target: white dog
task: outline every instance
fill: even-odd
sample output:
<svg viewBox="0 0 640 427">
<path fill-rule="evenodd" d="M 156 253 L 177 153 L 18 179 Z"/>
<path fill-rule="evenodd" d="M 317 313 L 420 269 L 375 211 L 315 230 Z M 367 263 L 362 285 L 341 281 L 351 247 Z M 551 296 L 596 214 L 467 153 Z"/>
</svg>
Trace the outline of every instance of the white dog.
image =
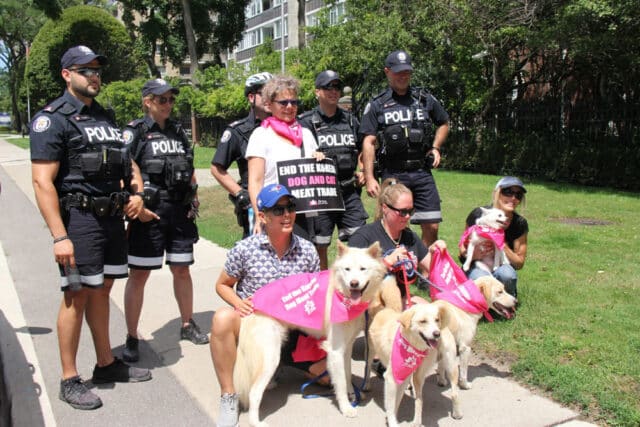
<svg viewBox="0 0 640 427">
<path fill-rule="evenodd" d="M 452 417 L 456 419 L 462 418 L 458 396 L 458 366 L 455 340 L 451 332 L 443 326 L 443 320 L 449 307 L 432 304 L 421 303 L 414 305 L 402 313 L 386 308 L 377 313 L 369 328 L 370 359 L 376 354 L 387 368 L 384 374 L 385 385 L 384 392 L 384 403 L 388 427 L 398 426 L 397 413 L 399 405 L 410 380 L 412 380 L 415 396 L 414 416 L 411 426 L 422 426 L 422 410 L 423 406 L 422 393 L 425 379 L 439 360 L 451 384 Z"/>
<path fill-rule="evenodd" d="M 433 302 L 436 306 L 447 308 L 447 314 L 442 323 L 453 335 L 455 339 L 459 356 L 459 364 L 460 368 L 459 381 L 460 389 L 470 389 L 471 385 L 467 379 L 468 364 L 471 353 L 471 345 L 476 333 L 478 323 L 483 313 L 472 314 L 465 311 L 447 301 L 438 300 Z M 504 285 L 492 276 L 486 275 L 473 280 L 486 300 L 488 306 L 504 317 L 509 319 L 513 317 L 517 301 L 514 297 L 504 290 Z M 446 385 L 444 374 L 448 368 L 445 364 L 438 368 L 438 384 Z"/>
<path fill-rule="evenodd" d="M 505 213 L 501 209 L 495 208 L 488 209 L 481 207 L 483 215 L 476 219 L 476 225 L 466 229 L 461 240 L 468 240 L 468 246 L 466 258 L 463 268 L 466 272 L 470 269 L 473 258 L 473 254 L 477 247 L 492 241 L 494 245 L 494 254 L 492 258 L 490 254 L 480 259 L 476 259 L 476 267 L 483 269 L 491 273 L 500 266 L 509 262 L 503 249 L 504 245 L 504 230 L 508 225 L 508 220 Z"/>
<path fill-rule="evenodd" d="M 341 412 L 348 417 L 355 417 L 358 411 L 350 405 L 349 395 L 353 393 L 353 386 L 351 382 L 351 360 L 353 344 L 357 336 L 364 329 L 364 314 L 342 323 L 331 323 L 330 317 L 334 293 L 339 293 L 344 299 L 344 306 L 370 302 L 380 290 L 387 270 L 381 261 L 381 250 L 378 242 L 365 249 L 349 248 L 338 241 L 338 255 L 330 270 L 329 282 L 322 328 L 317 330 L 296 327 L 316 337 L 327 337 L 322 346 L 327 353 L 327 366 L 335 392 L 338 405 Z M 268 424 L 259 421 L 259 409 L 263 394 L 279 363 L 281 347 L 288 328 L 292 326 L 261 313 L 257 313 L 242 319 L 239 338 L 237 358 L 234 371 L 234 385 L 243 406 L 249 409 L 249 421 L 251 425 L 264 427 Z"/>
</svg>

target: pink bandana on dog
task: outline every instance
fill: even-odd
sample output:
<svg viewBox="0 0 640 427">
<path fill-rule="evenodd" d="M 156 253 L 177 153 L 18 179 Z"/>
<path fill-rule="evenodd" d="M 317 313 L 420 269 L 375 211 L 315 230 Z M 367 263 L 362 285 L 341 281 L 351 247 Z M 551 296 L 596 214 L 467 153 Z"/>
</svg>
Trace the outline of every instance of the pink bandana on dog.
<svg viewBox="0 0 640 427">
<path fill-rule="evenodd" d="M 278 319 L 297 326 L 318 330 L 322 330 L 324 321 L 324 315 L 330 275 L 330 271 L 326 270 L 315 273 L 302 273 L 293 275 L 276 280 L 267 284 L 254 293 L 252 300 L 255 310 L 262 312 Z M 334 323 L 342 323 L 355 318 L 368 308 L 368 303 L 349 304 L 351 300 L 334 291 L 330 320 Z"/>
<path fill-rule="evenodd" d="M 485 239 L 492 240 L 499 249 L 503 249 L 505 244 L 505 233 L 503 229 L 496 229 L 489 227 L 477 225 L 474 225 L 466 228 L 460 240 L 459 245 L 467 245 L 471 235 L 474 232 L 479 236 Z"/>
<path fill-rule="evenodd" d="M 440 299 L 447 301 L 467 312 L 472 314 L 483 313 L 486 319 L 493 322 L 492 316 L 488 313 L 488 305 L 483 295 L 472 280 L 468 279 L 463 271 L 453 260 L 446 249 L 435 250 L 432 256 L 429 275 L 429 279 L 433 286 L 430 286 L 430 296 L 433 301 Z"/>
<path fill-rule="evenodd" d="M 275 133 L 292 142 L 297 147 L 301 147 L 303 139 L 302 134 L 302 126 L 295 120 L 291 123 L 287 123 L 272 116 L 271 116 L 261 121 L 261 126 L 265 128 L 271 127 Z"/>
<path fill-rule="evenodd" d="M 392 373 L 394 379 L 397 384 L 403 383 L 409 375 L 413 374 L 429 352 L 420 350 L 411 345 L 401 333 L 401 328 L 399 327 L 394 338 L 391 356 Z"/>
</svg>

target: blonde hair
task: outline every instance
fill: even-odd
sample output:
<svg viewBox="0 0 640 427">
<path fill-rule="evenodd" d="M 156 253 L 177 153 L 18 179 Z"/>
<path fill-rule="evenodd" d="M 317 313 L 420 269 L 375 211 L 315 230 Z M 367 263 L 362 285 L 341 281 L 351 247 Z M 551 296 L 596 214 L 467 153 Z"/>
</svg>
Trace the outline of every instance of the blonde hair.
<svg viewBox="0 0 640 427">
<path fill-rule="evenodd" d="M 156 95 L 150 94 L 149 95 L 142 97 L 142 109 L 145 115 L 149 113 L 149 108 L 146 104 L 145 101 L 148 100 L 153 101 Z"/>
<path fill-rule="evenodd" d="M 381 190 L 378 199 L 375 220 L 381 219 L 383 215 L 382 205 L 384 204 L 394 206 L 401 194 L 408 194 L 412 195 L 411 190 L 403 184 L 396 178 L 387 178 L 382 183 Z"/>
<path fill-rule="evenodd" d="M 274 101 L 278 93 L 289 90 L 295 92 L 297 97 L 299 91 L 300 85 L 299 81 L 295 78 L 289 75 L 278 75 L 271 79 L 265 84 L 262 89 L 262 97 L 270 102 Z"/>
<path fill-rule="evenodd" d="M 493 191 L 492 196 L 491 206 L 495 208 L 499 208 L 498 201 L 499 196 L 502 189 L 500 187 L 496 187 Z M 518 206 L 518 208 L 524 209 L 526 205 L 526 193 L 523 192 L 523 197 Z"/>
</svg>

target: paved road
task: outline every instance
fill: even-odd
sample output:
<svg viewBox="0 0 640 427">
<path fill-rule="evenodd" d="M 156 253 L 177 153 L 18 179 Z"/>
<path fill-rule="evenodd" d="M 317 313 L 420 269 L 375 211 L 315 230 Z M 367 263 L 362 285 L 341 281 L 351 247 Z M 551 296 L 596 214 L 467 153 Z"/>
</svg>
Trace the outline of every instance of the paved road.
<svg viewBox="0 0 640 427">
<path fill-rule="evenodd" d="M 58 399 L 60 367 L 55 328 L 55 321 L 60 300 L 56 268 L 52 260 L 50 235 L 35 205 L 31 183 L 28 153 L 0 139 L 0 213 L 0 285 L 3 289 L 0 301 L 0 353 L 12 409 L 13 424 L 17 426 L 122 426 L 129 425 L 144 426 L 173 425 L 214 426 L 218 407 L 219 389 L 212 367 L 208 346 L 199 346 L 179 341 L 179 314 L 172 294 L 171 277 L 167 269 L 153 272 L 147 286 L 140 331 L 143 338 L 141 366 L 152 369 L 154 378 L 149 383 L 101 385 L 95 391 L 103 400 L 105 406 L 95 411 L 76 411 Z M 580 421 L 578 414 L 530 391 L 513 381 L 509 372 L 494 368 L 476 357 L 469 371 L 474 389 L 461 392 L 461 406 L 465 418 L 458 421 L 451 419 L 448 392 L 437 387 L 433 377 L 428 379 L 425 392 L 424 423 L 428 426 L 540 426 L 559 425 L 575 427 L 588 424 Z M 332 398 L 302 399 L 299 389 L 303 376 L 294 370 L 284 370 L 277 389 L 266 394 L 261 410 L 261 417 L 274 426 L 294 425 L 299 426 L 384 426 L 382 382 L 374 379 L 372 392 L 365 397 L 356 420 L 340 416 Z M 195 248 L 196 263 L 192 269 L 194 280 L 194 318 L 204 328 L 209 329 L 213 312 L 223 304 L 212 288 L 225 259 L 227 251 L 202 238 Z M 111 340 L 116 356 L 121 353 L 126 331 L 123 314 L 123 297 L 124 281 L 118 280 L 111 293 Z M 82 331 L 78 360 L 80 373 L 86 379 L 90 378 L 95 358 L 89 331 L 85 324 Z M 407 397 L 400 406 L 400 419 L 405 425 L 411 417 L 413 404 Z M 363 372 L 361 338 L 355 351 L 354 372 L 356 376 Z M 0 418 L 8 406 L 6 400 L 0 403 Z M 199 171 L 204 185 L 208 171 Z M 247 425 L 246 413 L 241 415 L 240 424 Z"/>
</svg>

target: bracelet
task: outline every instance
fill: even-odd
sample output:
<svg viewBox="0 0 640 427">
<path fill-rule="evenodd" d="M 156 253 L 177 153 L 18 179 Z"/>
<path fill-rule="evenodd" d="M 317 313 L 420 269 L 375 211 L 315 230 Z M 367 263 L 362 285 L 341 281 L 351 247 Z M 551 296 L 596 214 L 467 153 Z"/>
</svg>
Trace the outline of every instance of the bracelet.
<svg viewBox="0 0 640 427">
<path fill-rule="evenodd" d="M 136 192 L 134 195 L 142 197 L 144 200 L 145 193 L 143 192 Z"/>
<path fill-rule="evenodd" d="M 437 150 L 440 154 L 441 152 L 441 151 L 439 147 L 434 146 L 430 149 L 435 150 Z"/>
<path fill-rule="evenodd" d="M 53 239 L 53 244 L 55 244 L 62 241 L 70 239 L 68 235 L 64 235 Z"/>
</svg>

